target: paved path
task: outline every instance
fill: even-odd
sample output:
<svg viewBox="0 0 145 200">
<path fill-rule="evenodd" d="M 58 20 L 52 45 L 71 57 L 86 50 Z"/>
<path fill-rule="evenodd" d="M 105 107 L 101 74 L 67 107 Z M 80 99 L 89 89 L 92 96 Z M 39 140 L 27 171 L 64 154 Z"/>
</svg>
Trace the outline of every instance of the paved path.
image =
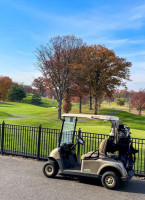
<svg viewBox="0 0 145 200">
<path fill-rule="evenodd" d="M 77 180 L 69 178 L 65 178 L 58 176 L 54 179 L 49 179 L 45 177 L 42 173 L 42 167 L 45 162 L 40 162 L 34 160 L 14 157 L 8 156 L 0 156 L 0 200 L 141 200 L 145 199 L 145 182 L 135 178 L 129 182 L 123 185 L 116 191 L 111 191 L 106 189 L 102 187 L 100 183 L 96 182 L 97 183 L 89 182 L 81 183 Z"/>
<path fill-rule="evenodd" d="M 24 116 L 14 114 L 12 115 L 18 117 L 16 118 L 7 118 L 7 120 L 17 120 L 26 118 L 28 117 Z"/>
<path fill-rule="evenodd" d="M 123 110 L 116 110 L 110 113 L 104 114 L 107 115 L 112 115 L 122 111 Z"/>
</svg>

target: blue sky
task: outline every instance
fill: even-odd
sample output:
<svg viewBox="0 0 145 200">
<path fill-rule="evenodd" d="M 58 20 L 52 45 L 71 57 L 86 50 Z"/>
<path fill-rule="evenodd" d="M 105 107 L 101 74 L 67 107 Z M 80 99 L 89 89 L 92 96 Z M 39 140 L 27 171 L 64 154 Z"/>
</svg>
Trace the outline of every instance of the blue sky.
<svg viewBox="0 0 145 200">
<path fill-rule="evenodd" d="M 35 52 L 36 48 L 42 44 L 46 44 L 49 40 L 51 38 L 58 35 L 75 35 L 76 37 L 80 37 L 88 44 L 100 44 L 104 45 L 108 48 L 114 50 L 118 56 L 127 58 L 127 60 L 133 63 L 131 70 L 131 78 L 133 81 L 128 83 L 128 89 L 138 90 L 141 88 L 145 88 L 145 1 L 143 0 L 97 0 L 72 0 L 74 1 L 65 0 L 0 0 L 0 75 L 12 77 L 11 78 L 15 81 L 26 84 L 31 84 L 34 78 L 38 77 L 40 74 L 35 65 L 36 61 Z"/>
</svg>

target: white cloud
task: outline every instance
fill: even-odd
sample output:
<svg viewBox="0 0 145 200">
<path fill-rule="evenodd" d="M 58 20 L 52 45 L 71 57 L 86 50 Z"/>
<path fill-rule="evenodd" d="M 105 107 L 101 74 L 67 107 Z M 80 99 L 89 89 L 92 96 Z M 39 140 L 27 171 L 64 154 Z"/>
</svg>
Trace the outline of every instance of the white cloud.
<svg viewBox="0 0 145 200">
<path fill-rule="evenodd" d="M 35 77 L 36 79 L 37 77 L 41 76 L 41 73 L 39 72 L 24 72 L 17 71 L 13 72 L 7 73 L 9 72 L 5 73 L 3 73 L 3 76 L 7 76 L 11 78 L 13 81 L 14 82 L 16 82 L 20 84 L 23 83 L 27 85 L 31 85 Z"/>
<path fill-rule="evenodd" d="M 144 4 L 142 5 L 137 7 L 132 10 L 133 14 L 129 19 L 129 20 L 134 21 L 140 20 L 144 18 L 145 18 L 145 5 Z"/>
<path fill-rule="evenodd" d="M 141 61 L 143 62 L 133 62 L 133 68 L 134 66 L 136 70 L 137 70 L 142 74 L 143 71 L 144 73 L 145 69 L 145 62 Z M 144 75 L 145 77 L 145 74 Z"/>
<path fill-rule="evenodd" d="M 145 75 L 143 74 L 132 74 L 131 79 L 134 81 L 132 82 L 139 83 L 144 83 L 143 87 L 144 86 L 145 88 Z"/>
<path fill-rule="evenodd" d="M 144 16 L 140 14 L 136 14 L 128 19 L 132 20 L 136 20 L 144 17 Z"/>
<path fill-rule="evenodd" d="M 130 57 L 141 56 L 145 55 L 145 51 L 139 51 L 131 53 L 126 53 L 119 56 L 126 57 Z"/>
</svg>

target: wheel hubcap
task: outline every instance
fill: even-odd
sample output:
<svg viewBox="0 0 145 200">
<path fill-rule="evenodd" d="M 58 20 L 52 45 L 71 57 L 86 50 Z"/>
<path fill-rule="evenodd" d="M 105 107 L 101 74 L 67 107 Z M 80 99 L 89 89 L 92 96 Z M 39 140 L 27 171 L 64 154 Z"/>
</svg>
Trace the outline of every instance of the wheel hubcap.
<svg viewBox="0 0 145 200">
<path fill-rule="evenodd" d="M 53 167 L 51 165 L 47 165 L 45 169 L 46 173 L 49 174 L 49 175 L 53 173 Z"/>
<path fill-rule="evenodd" d="M 111 176 L 107 176 L 105 182 L 108 183 L 106 184 L 110 186 L 114 184 L 114 178 Z"/>
</svg>

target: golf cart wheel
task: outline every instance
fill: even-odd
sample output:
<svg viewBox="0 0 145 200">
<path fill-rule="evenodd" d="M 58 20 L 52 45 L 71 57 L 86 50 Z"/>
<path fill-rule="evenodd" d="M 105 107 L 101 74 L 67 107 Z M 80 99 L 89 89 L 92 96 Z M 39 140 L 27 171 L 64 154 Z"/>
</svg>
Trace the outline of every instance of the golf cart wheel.
<svg viewBox="0 0 145 200">
<path fill-rule="evenodd" d="M 56 162 L 51 160 L 49 161 L 45 164 L 43 168 L 43 172 L 46 177 L 52 178 L 56 176 L 58 172 L 58 167 Z"/>
<path fill-rule="evenodd" d="M 120 183 L 120 181 L 119 176 L 115 173 L 111 171 L 107 171 L 109 172 L 105 172 L 102 176 L 102 177 L 101 181 L 103 186 L 108 189 L 114 189 L 118 187 L 119 187 Z"/>
</svg>

